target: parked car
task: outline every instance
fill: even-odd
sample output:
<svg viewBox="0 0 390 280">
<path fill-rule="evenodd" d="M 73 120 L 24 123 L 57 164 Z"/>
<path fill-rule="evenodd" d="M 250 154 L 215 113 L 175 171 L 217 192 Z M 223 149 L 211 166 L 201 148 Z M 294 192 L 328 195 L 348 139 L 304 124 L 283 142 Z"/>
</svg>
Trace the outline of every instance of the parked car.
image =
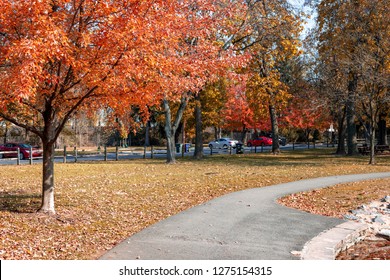
<svg viewBox="0 0 390 280">
<path fill-rule="evenodd" d="M 280 136 L 279 137 L 279 144 L 283 146 L 285 146 L 287 144 L 287 140 L 286 137 Z"/>
<path fill-rule="evenodd" d="M 209 146 L 211 149 L 220 148 L 226 149 L 229 147 L 235 148 L 237 143 L 240 141 L 228 138 L 221 138 L 214 141 L 209 142 Z"/>
<path fill-rule="evenodd" d="M 29 144 L 17 143 L 5 143 L 7 144 L 0 145 L 0 152 L 6 152 L 4 153 L 0 153 L 0 158 L 4 158 L 8 157 L 13 158 L 17 157 L 17 150 L 19 147 L 20 151 L 20 159 L 29 159 L 30 157 L 30 148 L 32 148 L 33 159 L 35 157 L 41 157 L 42 155 L 42 151 L 38 150 L 37 148 L 33 148 Z"/>
<path fill-rule="evenodd" d="M 269 146 L 273 144 L 272 138 L 267 137 L 263 136 L 259 137 L 256 137 L 258 138 L 252 139 L 247 141 L 247 146 L 250 147 L 255 146 L 253 147 L 260 146 Z"/>
</svg>

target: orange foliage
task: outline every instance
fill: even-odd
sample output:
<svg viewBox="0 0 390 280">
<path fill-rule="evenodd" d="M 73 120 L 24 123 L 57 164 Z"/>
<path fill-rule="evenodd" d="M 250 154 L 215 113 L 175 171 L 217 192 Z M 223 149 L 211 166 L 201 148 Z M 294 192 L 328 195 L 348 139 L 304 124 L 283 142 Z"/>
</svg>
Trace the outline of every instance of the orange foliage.
<svg viewBox="0 0 390 280">
<path fill-rule="evenodd" d="M 49 98 L 58 115 L 63 117 L 86 99 L 90 99 L 88 105 L 89 109 L 95 102 L 99 106 L 105 103 L 116 109 L 125 108 L 130 104 L 149 105 L 159 103 L 162 94 L 172 95 L 201 88 L 207 80 L 218 75 L 218 70 L 228 62 L 217 41 L 217 36 L 221 36 L 229 30 L 219 30 L 229 12 L 230 7 L 222 5 L 227 1 L 141 1 L 137 0 L 109 1 L 75 0 L 37 1 L 13 1 L 7 0 L 0 3 L 0 13 L 1 41 L 0 48 L 2 69 L 0 73 L 1 89 L 0 105 L 6 110 L 10 105 L 32 108 L 38 112 L 43 111 Z"/>
<path fill-rule="evenodd" d="M 289 103 L 288 107 L 283 111 L 283 116 L 281 119 L 281 123 L 287 127 L 301 129 L 324 129 L 328 128 L 331 122 L 331 118 L 329 114 L 329 111 L 324 108 L 324 104 L 320 102 L 318 97 L 315 96 L 314 91 L 310 94 L 306 94 L 302 96 L 295 95 Z"/>
<path fill-rule="evenodd" d="M 234 31 L 235 25 L 231 19 L 240 17 L 240 3 L 232 5 L 230 0 L 213 1 L 209 0 L 156 0 L 152 1 L 134 0 L 39 0 L 23 1 L 1 0 L 0 8 L 0 117 L 26 129 L 36 134 L 41 138 L 44 151 L 43 189 L 53 200 L 53 146 L 59 134 L 67 121 L 74 113 L 83 108 L 90 112 L 99 107 L 108 106 L 119 114 L 125 112 L 131 104 L 137 104 L 142 112 L 147 114 L 147 105 L 159 104 L 163 97 L 172 100 L 180 99 L 182 92 L 199 90 L 206 82 L 217 78 L 218 74 L 231 64 L 236 56 L 230 55 L 233 50 L 222 51 L 221 39 Z M 50 209 L 42 210 L 54 212 L 54 202 L 50 202 Z"/>
</svg>

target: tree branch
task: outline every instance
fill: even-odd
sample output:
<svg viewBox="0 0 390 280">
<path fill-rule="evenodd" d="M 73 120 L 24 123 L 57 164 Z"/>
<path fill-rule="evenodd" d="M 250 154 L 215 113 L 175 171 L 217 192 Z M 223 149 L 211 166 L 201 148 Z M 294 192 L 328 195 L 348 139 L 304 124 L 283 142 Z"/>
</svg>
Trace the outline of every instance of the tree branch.
<svg viewBox="0 0 390 280">
<path fill-rule="evenodd" d="M 0 117 L 12 123 L 17 126 L 25 129 L 37 135 L 41 138 L 43 137 L 43 133 L 34 126 L 32 125 L 24 124 L 19 121 L 15 118 L 5 114 L 1 112 L 0 113 Z"/>
</svg>

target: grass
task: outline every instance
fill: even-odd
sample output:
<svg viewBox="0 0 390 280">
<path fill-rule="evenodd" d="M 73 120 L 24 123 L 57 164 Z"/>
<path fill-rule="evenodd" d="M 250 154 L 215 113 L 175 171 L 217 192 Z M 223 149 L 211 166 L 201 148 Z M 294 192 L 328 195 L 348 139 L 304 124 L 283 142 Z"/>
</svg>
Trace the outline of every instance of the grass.
<svg viewBox="0 0 390 280">
<path fill-rule="evenodd" d="M 330 150 L 318 150 L 311 150 L 286 152 L 277 156 L 269 154 L 222 155 L 209 157 L 202 161 L 187 159 L 180 159 L 177 165 L 167 165 L 164 160 L 136 160 L 113 162 L 101 162 L 56 164 L 55 173 L 56 216 L 51 216 L 35 213 L 40 203 L 41 165 L 25 166 L 0 166 L 0 259 L 95 259 L 125 238 L 164 218 L 227 193 L 245 189 L 310 178 L 332 175 L 390 171 L 390 157 L 380 157 L 376 166 L 368 166 L 366 157 L 335 157 Z M 351 200 L 360 200 L 356 198 L 347 197 Z M 365 195 L 359 190 L 360 197 Z M 344 200 L 342 196 L 335 200 Z"/>
</svg>

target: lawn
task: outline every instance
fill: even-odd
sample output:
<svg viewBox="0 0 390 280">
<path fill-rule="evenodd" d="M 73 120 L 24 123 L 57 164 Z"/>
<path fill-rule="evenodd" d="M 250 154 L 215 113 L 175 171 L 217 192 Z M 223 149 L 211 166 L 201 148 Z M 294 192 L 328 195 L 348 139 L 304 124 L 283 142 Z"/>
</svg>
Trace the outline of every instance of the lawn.
<svg viewBox="0 0 390 280">
<path fill-rule="evenodd" d="M 52 216 L 36 213 L 40 203 L 41 165 L 25 166 L 0 166 L 0 259 L 95 259 L 125 238 L 162 219 L 186 209 L 227 193 L 240 190 L 309 178 L 340 174 L 348 174 L 390 171 L 390 157 L 379 157 L 377 166 L 369 166 L 367 157 L 338 157 L 333 155 L 331 150 L 316 150 L 286 152 L 276 156 L 268 153 L 247 155 L 213 156 L 201 161 L 181 158 L 176 165 L 167 165 L 164 160 L 153 159 L 106 162 L 55 164 L 56 198 L 56 215 Z M 347 190 L 345 195 L 336 194 L 343 186 L 326 193 L 326 200 L 343 204 L 342 201 L 353 201 L 359 203 L 389 191 L 389 180 L 382 180 L 383 192 L 373 193 L 368 191 L 371 183 L 361 185 L 362 190 L 357 191 L 353 198 Z M 347 211 L 352 204 L 342 209 Z"/>
</svg>

